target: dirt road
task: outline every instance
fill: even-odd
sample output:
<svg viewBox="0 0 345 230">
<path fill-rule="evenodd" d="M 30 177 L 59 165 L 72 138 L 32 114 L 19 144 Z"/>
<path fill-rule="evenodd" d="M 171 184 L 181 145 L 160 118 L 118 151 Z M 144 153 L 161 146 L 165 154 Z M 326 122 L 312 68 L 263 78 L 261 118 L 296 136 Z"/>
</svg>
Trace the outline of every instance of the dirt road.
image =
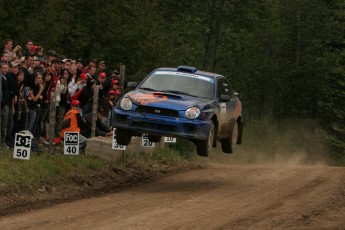
<svg viewBox="0 0 345 230">
<path fill-rule="evenodd" d="M 136 229 L 345 229 L 345 168 L 336 168 L 320 166 L 304 166 L 292 167 L 247 165 L 249 166 L 229 166 L 218 164 L 211 164 L 204 169 L 200 169 L 169 176 L 158 181 L 128 189 L 101 197 L 78 201 L 11 216 L 1 217 L 0 222 L 0 229 Z"/>
</svg>

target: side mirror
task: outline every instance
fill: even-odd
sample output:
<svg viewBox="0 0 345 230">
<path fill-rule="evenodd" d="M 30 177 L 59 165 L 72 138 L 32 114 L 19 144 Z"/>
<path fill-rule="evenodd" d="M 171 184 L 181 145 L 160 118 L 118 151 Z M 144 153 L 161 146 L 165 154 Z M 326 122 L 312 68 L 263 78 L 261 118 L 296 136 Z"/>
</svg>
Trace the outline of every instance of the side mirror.
<svg viewBox="0 0 345 230">
<path fill-rule="evenodd" d="M 220 97 L 220 102 L 226 102 L 230 101 L 230 96 L 225 94 L 222 94 Z"/>
<path fill-rule="evenodd" d="M 127 88 L 133 89 L 137 87 L 137 82 L 128 82 L 127 84 Z"/>
</svg>

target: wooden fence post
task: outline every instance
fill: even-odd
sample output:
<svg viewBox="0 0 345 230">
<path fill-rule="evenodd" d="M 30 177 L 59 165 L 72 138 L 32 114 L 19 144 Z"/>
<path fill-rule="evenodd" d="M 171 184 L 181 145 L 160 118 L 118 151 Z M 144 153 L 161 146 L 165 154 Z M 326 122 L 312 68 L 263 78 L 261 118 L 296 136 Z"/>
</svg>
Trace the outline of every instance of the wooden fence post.
<svg viewBox="0 0 345 230">
<path fill-rule="evenodd" d="M 49 154 L 52 155 L 53 155 L 55 151 L 54 142 L 55 131 L 56 117 L 56 94 L 57 93 L 53 92 L 51 94 L 49 117 Z"/>
<path fill-rule="evenodd" d="M 124 87 L 125 77 L 125 65 L 122 65 L 121 63 L 120 68 L 120 84 L 121 88 L 120 91 L 122 96 L 124 93 L 124 89 L 125 85 Z"/>
<path fill-rule="evenodd" d="M 95 86 L 93 90 L 93 100 L 92 117 L 92 123 L 91 134 L 91 138 L 94 137 L 95 137 L 96 126 L 97 114 L 98 103 L 99 93 L 99 86 Z"/>
</svg>

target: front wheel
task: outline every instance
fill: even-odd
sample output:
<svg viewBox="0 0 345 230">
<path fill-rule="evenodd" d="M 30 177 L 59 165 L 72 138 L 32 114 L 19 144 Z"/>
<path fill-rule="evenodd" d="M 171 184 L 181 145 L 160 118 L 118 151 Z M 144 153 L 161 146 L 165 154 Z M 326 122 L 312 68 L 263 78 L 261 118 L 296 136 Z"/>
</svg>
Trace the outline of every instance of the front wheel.
<svg viewBox="0 0 345 230">
<path fill-rule="evenodd" d="M 208 157 L 211 151 L 213 144 L 214 137 L 215 133 L 215 130 L 213 122 L 212 121 L 208 136 L 206 140 L 202 140 L 196 141 L 196 145 L 197 153 L 199 156 Z"/>
<path fill-rule="evenodd" d="M 232 129 L 229 137 L 222 141 L 222 149 L 224 153 L 233 153 L 235 149 L 237 144 L 238 134 L 238 124 L 239 123 L 235 122 Z"/>
<path fill-rule="evenodd" d="M 130 143 L 131 139 L 131 137 L 132 137 L 128 131 L 123 129 L 117 128 L 116 128 L 115 132 L 116 136 L 116 140 L 117 144 L 122 145 L 128 145 Z"/>
</svg>

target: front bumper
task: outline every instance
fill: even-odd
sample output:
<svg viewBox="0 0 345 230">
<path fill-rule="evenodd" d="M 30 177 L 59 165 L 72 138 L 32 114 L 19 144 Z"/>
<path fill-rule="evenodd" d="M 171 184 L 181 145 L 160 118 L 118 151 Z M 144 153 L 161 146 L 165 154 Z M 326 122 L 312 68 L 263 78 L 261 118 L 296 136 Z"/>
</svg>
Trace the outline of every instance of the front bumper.
<svg viewBox="0 0 345 230">
<path fill-rule="evenodd" d="M 139 135 L 143 133 L 154 135 L 188 138 L 189 139 L 203 140 L 207 139 L 211 124 L 211 121 L 207 120 L 203 120 L 197 119 L 191 120 L 186 118 L 176 117 L 163 116 L 151 114 L 143 114 L 131 111 L 124 111 L 120 109 L 115 109 L 115 113 L 113 119 L 113 128 L 121 128 L 132 132 L 132 135 Z"/>
</svg>

